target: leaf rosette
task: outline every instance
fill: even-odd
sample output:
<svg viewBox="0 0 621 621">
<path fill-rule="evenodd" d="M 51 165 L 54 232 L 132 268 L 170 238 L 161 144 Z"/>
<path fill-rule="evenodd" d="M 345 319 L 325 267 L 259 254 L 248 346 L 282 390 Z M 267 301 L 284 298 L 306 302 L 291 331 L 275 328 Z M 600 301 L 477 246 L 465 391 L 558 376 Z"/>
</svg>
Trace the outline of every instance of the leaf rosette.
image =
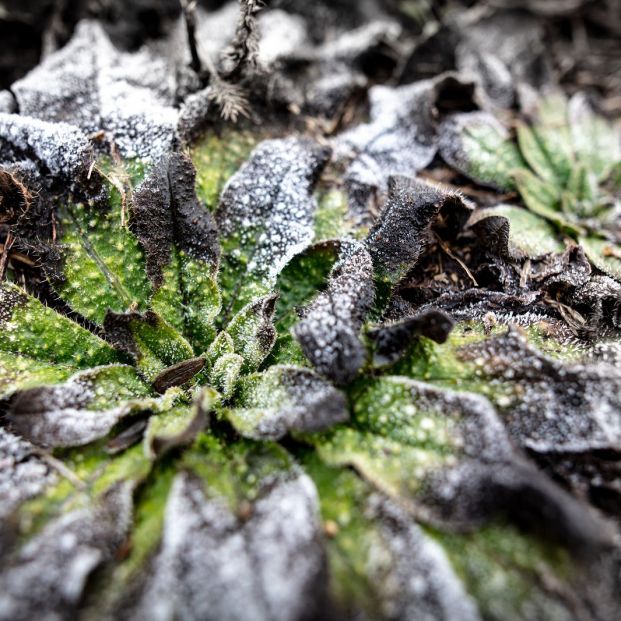
<svg viewBox="0 0 621 621">
<path fill-rule="evenodd" d="M 0 497 L 0 618 L 263 619 L 604 619 L 617 600 L 608 589 L 614 566 L 611 529 L 594 511 L 535 466 L 549 459 L 559 480 L 576 492 L 557 469 L 565 456 L 618 453 L 621 442 L 618 396 L 621 385 L 614 342 L 603 352 L 567 337 L 561 313 L 539 292 L 449 288 L 434 297 L 416 298 L 415 278 L 440 251 L 457 260 L 447 244 L 490 233 L 490 220 L 501 221 L 485 249 L 508 274 L 515 257 L 546 257 L 538 277 L 606 315 L 619 289 L 614 280 L 592 274 L 587 260 L 544 232 L 536 239 L 520 234 L 540 223 L 534 214 L 507 205 L 481 211 L 461 195 L 400 173 L 400 150 L 421 134 L 424 149 L 402 165 L 409 170 L 429 165 L 443 133 L 431 108 L 442 90 L 461 85 L 453 75 L 395 92 L 380 89 L 370 124 L 338 140 L 358 147 L 344 187 L 372 175 L 386 195 L 378 214 L 349 214 L 346 191 L 334 177 L 338 164 L 326 142 L 291 130 L 227 129 L 214 122 L 198 141 L 181 149 L 173 92 L 113 68 L 151 59 L 152 49 L 131 54 L 111 50 L 106 35 L 95 23 L 84 23 L 56 67 L 63 76 L 67 58 L 86 45 L 88 32 L 112 60 L 88 68 L 88 91 L 103 83 L 121 84 L 129 100 L 144 89 L 144 108 L 119 115 L 105 97 L 80 114 L 66 104 L 72 93 L 41 92 L 66 103 L 42 108 L 31 74 L 14 92 L 32 116 L 0 114 L 0 153 L 21 162 L 8 180 L 12 191 L 25 196 L 16 181 L 61 182 L 68 187 L 45 186 L 57 203 L 35 207 L 50 218 L 33 233 L 25 215 L 13 229 L 47 259 L 41 269 L 24 272 L 9 265 L 0 287 L 0 395 L 2 402 Z M 121 141 L 105 158 L 65 117 L 66 112 L 84 131 L 93 116 Z M 520 155 L 495 138 L 504 169 L 511 171 Z M 399 102 L 423 98 L 422 113 L 398 115 Z M 518 309 L 518 328 L 505 313 L 492 322 L 489 309 Z M 332 67 L 323 48 L 314 51 L 323 72 Z M 131 130 L 145 115 L 148 130 L 136 138 Z M 606 164 L 587 158 L 602 180 Z M 549 314 L 522 312 L 531 303 Z M 353 53 L 345 45 L 339 53 L 349 62 Z M 489 157 L 475 168 L 484 175 Z M 40 74 L 56 71 L 49 61 Z"/>
</svg>

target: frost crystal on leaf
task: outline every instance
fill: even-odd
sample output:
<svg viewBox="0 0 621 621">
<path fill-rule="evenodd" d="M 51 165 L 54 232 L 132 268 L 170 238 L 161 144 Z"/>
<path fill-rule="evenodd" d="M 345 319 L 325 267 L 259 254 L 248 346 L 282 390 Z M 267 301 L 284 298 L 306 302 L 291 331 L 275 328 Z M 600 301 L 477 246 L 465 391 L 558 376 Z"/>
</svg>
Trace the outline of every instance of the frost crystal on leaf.
<svg viewBox="0 0 621 621">
<path fill-rule="evenodd" d="M 124 52 L 115 48 L 100 24 L 94 21 L 84 21 L 78 25 L 76 32 L 67 46 L 45 61 L 12 87 L 20 110 L 20 114 L 55 123 L 63 122 L 76 126 L 87 134 L 103 130 L 125 157 L 156 157 L 169 151 L 174 144 L 177 113 L 173 107 L 175 88 L 170 62 L 166 57 L 147 47 L 133 53 Z"/>
</svg>

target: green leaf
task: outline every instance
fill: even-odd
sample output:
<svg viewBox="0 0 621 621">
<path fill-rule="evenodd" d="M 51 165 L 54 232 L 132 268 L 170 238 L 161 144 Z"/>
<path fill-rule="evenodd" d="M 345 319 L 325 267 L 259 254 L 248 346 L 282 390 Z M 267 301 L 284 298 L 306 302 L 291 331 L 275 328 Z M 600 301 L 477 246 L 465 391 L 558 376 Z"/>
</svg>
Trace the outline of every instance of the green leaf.
<svg viewBox="0 0 621 621">
<path fill-rule="evenodd" d="M 544 180 L 555 185 L 560 189 L 566 185 L 575 162 L 568 116 L 567 103 L 565 96 L 559 93 L 548 95 L 540 101 L 536 113 L 536 119 L 531 129 L 525 128 L 518 130 L 518 140 L 522 154 L 533 169 Z"/>
<path fill-rule="evenodd" d="M 269 295 L 252 302 L 240 310 L 232 319 L 226 328 L 226 332 L 230 337 L 234 352 L 240 355 L 244 359 L 243 372 L 254 371 L 259 367 L 271 350 L 276 338 L 276 331 L 272 322 L 277 296 Z"/>
<path fill-rule="evenodd" d="M 463 585 L 475 600 L 483 617 L 514 621 L 532 619 L 562 619 L 569 621 L 575 614 L 571 598 L 559 597 L 545 587 L 545 580 L 553 580 L 565 593 L 575 589 L 580 577 L 566 551 L 561 548 L 527 535 L 506 524 L 498 523 L 483 528 L 476 532 L 467 534 L 431 532 L 431 536 L 443 547 Z"/>
<path fill-rule="evenodd" d="M 336 188 L 327 188 L 320 191 L 317 198 L 318 205 L 314 219 L 314 241 L 316 242 L 349 236 L 356 233 L 353 225 L 349 218 L 349 212 L 346 192 Z"/>
<path fill-rule="evenodd" d="M 521 154 L 534 172 L 539 176 L 541 180 L 549 184 L 558 188 L 562 188 L 564 184 L 564 180 L 561 174 L 557 170 L 548 153 L 545 149 L 543 140 L 540 136 L 540 132 L 522 123 L 517 128 L 517 139 Z"/>
<path fill-rule="evenodd" d="M 510 205 L 502 205 L 478 210 L 469 221 L 469 225 L 489 246 L 496 247 L 500 253 L 516 257 L 538 258 L 550 253 L 558 253 L 563 252 L 564 246 L 558 238 L 555 230 L 547 221 L 528 210 Z"/>
<path fill-rule="evenodd" d="M 216 280 L 220 252 L 215 222 L 212 215 L 198 199 L 195 189 L 195 171 L 191 160 L 183 154 L 174 153 L 159 162 L 135 192 L 132 203 L 132 226 L 146 254 L 146 270 L 155 290 L 151 303 L 151 309 L 161 314 L 169 324 L 185 335 L 198 350 L 204 351 L 215 336 L 215 320 L 221 308 L 221 300 Z"/>
<path fill-rule="evenodd" d="M 527 621 L 533 613 L 539 618 L 569 619 L 572 615 L 572 603 L 553 594 L 541 584 L 544 574 L 564 589 L 579 582 L 580 576 L 563 549 L 528 535 L 502 522 L 496 523 L 469 533 L 449 532 L 420 527 L 406 518 L 396 506 L 375 494 L 350 471 L 326 466 L 315 457 L 305 456 L 304 466 L 318 487 L 330 569 L 330 589 L 340 615 L 347 619 L 357 616 L 379 618 L 384 610 L 399 611 L 399 618 L 407 618 L 407 611 L 428 612 L 435 619 L 468 619 L 489 618 Z M 452 611 L 451 604 L 459 600 L 459 608 Z M 400 576 L 416 576 L 415 583 Z"/>
<path fill-rule="evenodd" d="M 422 488 L 424 474 L 445 464 L 445 459 L 434 451 L 407 446 L 396 440 L 372 433 L 349 428 L 343 428 L 329 434 L 315 445 L 319 455 L 328 464 L 334 466 L 351 466 L 380 490 L 386 494 L 402 502 L 412 499 Z"/>
<path fill-rule="evenodd" d="M 338 258 L 342 243 L 337 240 L 328 240 L 313 244 L 292 258 L 280 273 L 275 287 L 279 294 L 276 302 L 275 315 L 275 321 L 279 334 L 286 334 L 298 319 L 296 311 L 301 310 L 318 292 L 325 288 L 331 271 Z"/>
<path fill-rule="evenodd" d="M 108 313 L 104 325 L 107 334 L 118 346 L 130 352 L 135 359 L 137 366 L 148 380 L 153 382 L 162 371 L 171 366 L 194 357 L 194 350 L 184 337 L 154 312 L 150 311 L 141 315 L 137 313 L 118 314 Z"/>
<path fill-rule="evenodd" d="M 474 621 L 478 616 L 475 603 L 469 598 L 440 546 L 434 541 L 396 505 L 372 492 L 367 485 L 348 470 L 327 467 L 318 460 L 308 457 L 303 462 L 318 487 L 328 555 L 331 594 L 340 618 L 386 618 L 388 613 L 395 618 L 415 618 L 423 614 L 435 619 L 457 618 Z"/>
<path fill-rule="evenodd" d="M 584 235 L 577 238 L 585 253 L 593 265 L 606 274 L 618 280 L 621 280 L 621 247 L 607 240 L 593 235 L 589 236 Z"/>
<path fill-rule="evenodd" d="M 441 126 L 439 131 L 440 135 L 439 150 L 444 160 L 459 171 L 481 184 L 503 191 L 515 189 L 514 171 L 526 167 L 521 155 L 506 129 L 490 114 L 482 112 L 457 114 L 449 117 Z"/>
<path fill-rule="evenodd" d="M 151 417 L 144 435 L 144 446 L 146 454 L 151 458 L 160 457 L 171 450 L 185 445 L 189 445 L 206 425 L 208 415 L 219 400 L 219 394 L 214 390 L 207 387 L 202 389 L 193 407 L 183 406 L 178 406 Z"/>
<path fill-rule="evenodd" d="M 218 130 L 209 132 L 192 146 L 191 157 L 197 169 L 197 193 L 209 210 L 213 212 L 217 207 L 221 192 L 229 178 L 235 173 L 247 158 L 260 139 L 261 133 L 254 127 L 250 130 L 240 129 L 224 126 Z"/>
<path fill-rule="evenodd" d="M 2 282 L 0 288 L 0 351 L 18 355 L 24 363 L 29 360 L 61 365 L 78 369 L 92 367 L 120 361 L 120 356 L 111 346 L 88 330 L 51 309 L 13 284 Z"/>
<path fill-rule="evenodd" d="M 231 397 L 237 384 L 238 379 L 242 373 L 242 369 L 244 365 L 244 359 L 241 355 L 233 353 L 228 353 L 220 356 L 213 365 L 209 377 L 210 381 L 222 394 L 225 399 Z"/>
<path fill-rule="evenodd" d="M 584 164 L 577 164 L 572 169 L 570 177 L 567 184 L 567 191 L 572 197 L 581 202 L 592 203 L 597 199 L 598 193 L 598 188 L 597 179 L 592 171 Z M 579 214 L 580 215 L 591 215 L 589 214 Z"/>
<path fill-rule="evenodd" d="M 621 149 L 618 132 L 602 118 L 594 113 L 584 94 L 578 93 L 570 99 L 568 108 L 569 124 L 575 152 L 579 161 L 600 180 L 604 180 L 610 173 L 614 166 L 618 164 L 621 159 Z"/>
<path fill-rule="evenodd" d="M 532 212 L 549 220 L 561 228 L 573 233 L 579 232 L 582 229 L 573 222 L 568 219 L 561 210 L 561 195 L 556 186 L 542 180 L 527 169 L 522 169 L 514 171 L 513 176 L 518 189 L 526 205 Z"/>
<path fill-rule="evenodd" d="M 135 501 L 134 516 L 129 554 L 118 564 L 103 571 L 96 582 L 100 592 L 93 602 L 87 602 L 99 613 L 103 610 L 112 610 L 123 597 L 129 585 L 135 584 L 146 569 L 149 561 L 155 554 L 161 540 L 166 503 L 176 471 L 175 467 L 159 461 L 153 468 L 145 486 L 141 490 Z"/>
<path fill-rule="evenodd" d="M 453 392 L 407 378 L 387 376 L 361 384 L 352 396 L 356 427 L 341 427 L 321 436 L 309 436 L 320 457 L 333 466 L 352 466 L 376 487 L 426 523 L 447 523 L 461 526 L 500 516 L 513 503 L 529 504 L 530 527 L 539 528 L 542 520 L 560 533 L 559 541 L 568 536 L 577 543 L 600 540 L 603 531 L 570 495 L 561 492 L 514 452 L 509 438 L 489 401 L 477 395 Z M 468 497 L 478 498 L 480 503 L 469 504 Z"/>
<path fill-rule="evenodd" d="M 75 372 L 75 367 L 60 366 L 54 363 L 43 362 L 27 357 L 5 352 L 0 352 L 0 398 L 4 399 L 19 391 L 43 385 L 50 385 L 62 382 Z"/>
<path fill-rule="evenodd" d="M 293 257 L 278 276 L 275 288 L 279 293 L 274 314 L 274 324 L 277 331 L 276 341 L 267 362 L 273 364 L 291 364 L 296 366 L 307 365 L 308 361 L 304 355 L 297 340 L 291 335 L 291 329 L 299 319 L 299 315 L 317 293 L 325 289 L 332 269 L 337 260 L 341 243 L 336 240 L 326 240 L 312 245 Z"/>
<path fill-rule="evenodd" d="M 116 188 L 110 187 L 110 202 L 104 206 L 86 205 L 82 203 L 68 204 L 60 209 L 59 222 L 62 232 L 59 240 L 63 265 L 63 280 L 55 285 L 57 292 L 73 309 L 101 326 L 108 310 L 121 313 L 130 310 L 146 310 L 151 291 L 145 270 L 145 259 L 137 239 L 129 232 L 127 207 Z"/>
</svg>

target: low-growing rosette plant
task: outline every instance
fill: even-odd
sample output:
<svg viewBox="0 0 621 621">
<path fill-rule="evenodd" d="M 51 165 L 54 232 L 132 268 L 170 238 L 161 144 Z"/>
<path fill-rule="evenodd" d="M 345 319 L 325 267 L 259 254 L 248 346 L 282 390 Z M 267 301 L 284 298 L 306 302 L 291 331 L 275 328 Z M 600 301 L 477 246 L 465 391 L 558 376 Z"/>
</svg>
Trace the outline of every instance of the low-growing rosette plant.
<svg viewBox="0 0 621 621">
<path fill-rule="evenodd" d="M 615 191 L 618 142 L 581 101 L 542 103 L 538 118 L 519 126 L 516 143 L 496 106 L 513 106 L 527 76 L 511 58 L 486 52 L 487 41 L 510 37 L 507 50 L 521 49 L 517 64 L 540 65 L 531 21 L 514 17 L 464 46 L 481 21 L 439 28 L 424 45 L 455 39 L 456 66 L 426 65 L 398 16 L 407 9 L 388 3 L 281 3 L 259 15 L 259 2 L 245 0 L 208 11 L 192 2 L 153 39 L 132 52 L 117 46 L 105 18 L 80 20 L 70 40 L 0 96 L 0 620 L 63 619 L 231 620 L 300 621 L 313 619 L 617 621 L 619 548 L 610 516 L 618 515 L 621 441 L 621 295 Z M 450 180 L 479 201 L 475 203 L 421 177 Z"/>
<path fill-rule="evenodd" d="M 580 243 L 594 265 L 603 272 L 617 279 L 621 276 L 621 238 L 619 229 L 621 150 L 618 132 L 612 124 L 596 113 L 583 93 L 578 93 L 568 100 L 562 93 L 555 92 L 538 100 L 529 120 L 521 119 L 515 123 L 515 139 L 500 121 L 488 112 L 459 113 L 447 118 L 441 131 L 440 151 L 447 162 L 480 184 L 504 192 L 517 192 L 532 216 L 526 216 L 513 209 L 502 208 L 500 215 L 515 219 L 517 228 L 544 229 L 548 245 L 554 238 L 542 219 L 554 225 L 557 231 Z"/>
<path fill-rule="evenodd" d="M 540 325 L 522 331 L 470 321 L 457 324 L 442 310 L 426 310 L 388 323 L 381 319 L 395 285 L 409 272 L 434 237 L 456 235 L 474 208 L 460 196 L 406 177 L 392 177 L 386 206 L 370 230 L 358 229 L 347 215 L 342 191 L 323 173 L 331 150 L 299 135 L 260 141 L 242 130 L 201 140 L 190 153 L 173 152 L 148 167 L 138 161 L 99 160 L 91 172 L 103 185 L 88 196 L 71 196 L 54 207 L 54 236 L 42 283 L 23 282 L 11 268 L 0 286 L 0 385 L 6 409 L 1 439 L 10 461 L 9 483 L 15 491 L 3 508 L 0 619 L 56 618 L 209 619 L 405 618 L 470 619 L 584 618 L 598 606 L 584 585 L 583 553 L 608 545 L 608 530 L 593 514 L 535 468 L 515 446 L 566 447 L 608 439 L 594 412 L 613 398 L 594 375 L 554 358 L 563 348 L 552 338 L 544 355 L 531 343 L 542 342 Z M 554 417 L 569 386 L 578 396 L 571 412 L 591 426 L 577 435 Z M 499 412 L 509 421 L 511 441 Z"/>
</svg>

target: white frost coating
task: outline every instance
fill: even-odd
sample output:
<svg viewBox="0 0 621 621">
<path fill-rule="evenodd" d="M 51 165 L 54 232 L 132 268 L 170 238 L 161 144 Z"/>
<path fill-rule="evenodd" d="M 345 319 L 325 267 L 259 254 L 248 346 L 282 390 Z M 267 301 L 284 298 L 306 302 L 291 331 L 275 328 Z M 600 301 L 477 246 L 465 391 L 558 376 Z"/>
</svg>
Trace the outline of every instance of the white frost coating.
<svg viewBox="0 0 621 621">
<path fill-rule="evenodd" d="M 212 61 L 218 61 L 221 54 L 234 37 L 239 15 L 239 3 L 234 0 L 227 3 L 219 9 L 206 11 L 199 7 L 197 9 L 197 25 L 196 36 L 201 54 L 207 54 Z M 180 22 L 180 28 L 185 29 L 185 25 Z M 188 61 L 190 57 L 188 49 L 187 56 Z"/>
<path fill-rule="evenodd" d="M 77 127 L 61 122 L 46 122 L 22 115 L 0 113 L 0 159 L 6 158 L 10 159 L 15 155 L 32 153 L 52 174 L 62 174 L 71 177 L 77 174 L 82 167 L 85 171 L 92 154 L 92 150 L 85 136 Z"/>
<path fill-rule="evenodd" d="M 51 122 L 68 122 L 88 133 L 104 130 L 114 141 L 124 157 L 155 157 L 171 150 L 174 142 L 177 112 L 173 107 L 175 91 L 174 73 L 165 55 L 145 46 L 135 53 L 123 52 L 114 47 L 101 25 L 94 21 L 83 21 L 78 24 L 75 34 L 67 45 L 47 58 L 43 62 L 12 86 L 19 105 L 20 113 Z"/>
<path fill-rule="evenodd" d="M 395 21 L 382 19 L 369 22 L 353 30 L 345 32 L 334 39 L 326 42 L 316 50 L 315 55 L 326 60 L 341 60 L 348 61 L 362 54 L 377 44 L 383 41 L 396 43 L 402 31 L 401 25 Z"/>
<path fill-rule="evenodd" d="M 317 587 L 319 578 L 323 573 L 324 558 L 320 538 L 320 526 L 317 491 L 311 479 L 304 473 L 286 481 L 277 481 L 255 504 L 252 518 L 248 522 L 245 535 L 254 561 L 259 568 L 258 577 L 268 612 L 268 618 L 274 621 L 293 621 L 302 617 L 309 604 L 320 597 Z"/>
<path fill-rule="evenodd" d="M 30 443 L 0 427 L 0 518 L 4 519 L 25 500 L 39 493 L 56 478 L 45 463 L 35 455 L 35 449 Z"/>
<path fill-rule="evenodd" d="M 383 592 L 382 611 L 385 618 L 398 619 L 410 619 L 418 621 L 479 621 L 481 617 L 473 600 L 465 591 L 460 580 L 456 575 L 443 549 L 423 533 L 419 526 L 399 507 L 383 498 L 374 495 L 369 502 L 370 517 L 378 521 L 381 533 L 391 556 L 391 565 L 387 576 L 377 576 L 377 580 L 383 579 Z"/>
<path fill-rule="evenodd" d="M 109 491 L 101 502 L 89 508 L 76 510 L 54 521 L 20 550 L 16 558 L 4 565 L 0 574 L 0 621 L 29 621 L 33 619 L 57 619 L 69 617 L 80 598 L 87 578 L 93 569 L 103 561 L 109 559 L 124 539 L 130 525 L 132 505 L 131 488 L 130 484 L 122 484 Z"/>
<path fill-rule="evenodd" d="M 135 620 L 156 621 L 171 621 L 178 618 L 186 620 L 206 620 L 269 619 L 256 583 L 255 571 L 236 518 L 222 501 L 206 499 L 200 483 L 184 473 L 174 480 L 166 508 L 164 532 L 160 552 L 155 562 L 153 574 L 132 616 Z"/>
<path fill-rule="evenodd" d="M 303 319 L 294 327 L 294 333 L 304 352 L 320 374 L 324 375 L 339 383 L 350 381 L 363 363 L 366 356 L 366 349 L 358 337 L 360 329 L 374 299 L 373 272 L 373 264 L 370 256 L 362 243 L 344 239 L 342 243 L 342 254 L 332 271 L 329 283 L 326 291 L 318 295 L 305 311 Z"/>
<path fill-rule="evenodd" d="M 324 41 L 316 45 L 308 39 L 305 21 L 297 15 L 287 15 L 277 10 L 261 13 L 259 21 L 262 36 L 258 58 L 272 68 L 282 63 L 286 70 L 275 73 L 270 85 L 272 96 L 283 103 L 293 104 L 314 115 L 333 117 L 346 103 L 352 94 L 368 85 L 368 79 L 359 66 L 361 57 L 381 44 L 396 45 L 401 31 L 399 23 L 387 20 L 374 20 L 354 30 L 341 30 L 338 23 L 326 31 Z"/>
<path fill-rule="evenodd" d="M 274 366 L 253 380 L 253 385 L 244 398 L 244 404 L 249 408 L 237 407 L 231 410 L 229 416 L 239 432 L 246 437 L 257 439 L 279 439 L 289 431 L 314 432 L 348 420 L 349 416 L 344 396 L 330 384 L 308 369 L 284 366 Z"/>
<path fill-rule="evenodd" d="M 507 93 L 508 85 L 505 80 L 500 84 L 490 82 L 495 77 L 499 77 L 499 67 L 503 65 L 510 73 L 514 85 L 524 83 L 536 85 L 540 80 L 549 78 L 548 72 L 550 68 L 547 61 L 542 22 L 526 12 L 510 11 L 498 11 L 487 17 L 473 21 L 471 17 L 476 18 L 476 13 L 465 13 L 459 20 L 460 31 L 464 39 L 463 43 L 457 51 L 457 64 L 460 69 L 473 68 L 475 74 L 487 91 L 488 95 L 496 99 L 499 104 L 507 103 Z M 487 65 L 492 57 L 496 60 L 496 71 L 490 72 Z M 481 64 L 477 65 L 477 58 Z"/>
<path fill-rule="evenodd" d="M 13 402 L 8 414 L 12 428 L 30 441 L 40 446 L 63 447 L 84 445 L 105 436 L 119 420 L 133 411 L 156 410 L 162 404 L 167 402 L 167 396 L 152 398 L 147 397 L 127 398 L 127 390 L 124 398 L 118 401 L 119 405 L 112 407 L 92 406 L 95 399 L 112 395 L 106 395 L 102 386 L 98 385 L 98 371 L 105 372 L 115 366 L 101 367 L 78 373 L 62 384 L 28 390 L 21 393 Z M 119 383 L 119 390 L 125 389 L 123 385 Z"/>
<path fill-rule="evenodd" d="M 505 335 L 463 348 L 464 355 L 474 362 L 478 374 L 486 378 L 495 378 L 516 387 L 501 404 L 504 419 L 512 436 L 524 446 L 540 452 L 554 451 L 585 452 L 597 449 L 609 449 L 618 450 L 621 445 L 621 407 L 618 400 L 621 389 L 621 374 L 618 368 L 603 362 L 595 364 L 565 364 L 544 355 L 530 346 L 522 335 L 514 328 Z"/>
<path fill-rule="evenodd" d="M 39 409 L 35 406 L 36 410 L 32 412 L 22 411 L 12 418 L 14 427 L 36 444 L 47 446 L 74 446 L 88 443 L 106 435 L 113 425 L 122 417 L 126 410 L 123 406 L 101 411 L 88 410 L 88 404 L 95 396 L 92 385 L 79 379 L 70 379 L 65 384 L 45 389 L 45 408 Z"/>
<path fill-rule="evenodd" d="M 306 21 L 301 16 L 290 14 L 278 9 L 260 13 L 258 18 L 260 37 L 258 59 L 263 66 L 268 67 L 276 62 L 279 58 L 289 56 L 295 52 L 308 46 L 307 29 Z"/>
<path fill-rule="evenodd" d="M 241 235 L 241 245 L 255 247 L 247 265 L 247 273 L 263 278 L 266 286 L 273 285 L 278 275 L 291 258 L 306 247 L 314 239 L 313 218 L 317 205 L 311 193 L 316 174 L 325 163 L 329 153 L 311 140 L 293 136 L 288 138 L 263 141 L 253 152 L 249 159 L 227 183 L 222 193 L 220 204 L 216 217 L 221 235 L 225 237 L 235 234 Z"/>
<path fill-rule="evenodd" d="M 254 505 L 252 517 L 245 523 L 239 520 L 221 500 L 206 499 L 200 482 L 185 473 L 175 479 L 167 505 L 161 550 L 155 561 L 153 573 L 131 618 L 140 620 L 167 621 L 174 619 L 228 621 L 294 621 L 313 600 L 316 580 L 323 568 L 323 552 L 319 542 L 319 522 L 316 491 L 309 478 L 302 474 L 286 480 L 280 477 L 264 483 L 266 490 Z"/>
<path fill-rule="evenodd" d="M 397 87 L 375 86 L 369 90 L 370 112 L 370 122 L 353 128 L 337 137 L 335 147 L 339 160 L 354 156 L 344 176 L 354 192 L 356 188 L 378 189 L 384 193 L 387 188 L 388 175 L 401 174 L 412 175 L 424 168 L 433 160 L 437 150 L 433 112 L 437 81 L 426 80 L 409 85 Z M 364 211 L 364 204 L 358 204 L 357 208 Z"/>
</svg>

